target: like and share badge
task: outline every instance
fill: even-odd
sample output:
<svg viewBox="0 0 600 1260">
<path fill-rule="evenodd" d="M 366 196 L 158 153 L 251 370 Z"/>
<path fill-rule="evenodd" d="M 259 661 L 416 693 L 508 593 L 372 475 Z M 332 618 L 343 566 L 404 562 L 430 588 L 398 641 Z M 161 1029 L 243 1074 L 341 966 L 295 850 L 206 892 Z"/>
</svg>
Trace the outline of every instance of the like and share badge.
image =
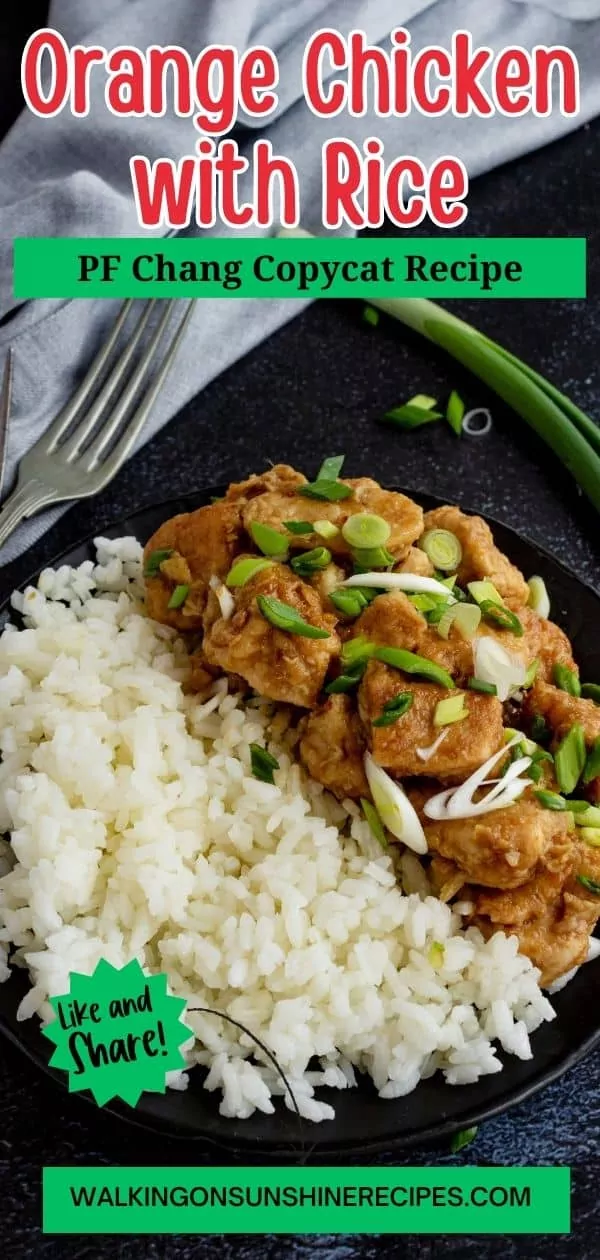
<svg viewBox="0 0 600 1260">
<path fill-rule="evenodd" d="M 70 1092 L 89 1090 L 100 1106 L 117 1097 L 134 1107 L 143 1092 L 165 1093 L 167 1073 L 184 1068 L 185 1060 L 181 1047 L 192 1037 L 191 1030 L 181 1021 L 187 1002 L 169 993 L 165 974 L 146 976 L 137 960 L 120 969 L 101 959 L 91 976 L 71 973 L 69 993 L 49 999 L 57 1018 L 43 1028 L 44 1035 L 56 1045 L 49 1065 L 68 1072 Z"/>
</svg>

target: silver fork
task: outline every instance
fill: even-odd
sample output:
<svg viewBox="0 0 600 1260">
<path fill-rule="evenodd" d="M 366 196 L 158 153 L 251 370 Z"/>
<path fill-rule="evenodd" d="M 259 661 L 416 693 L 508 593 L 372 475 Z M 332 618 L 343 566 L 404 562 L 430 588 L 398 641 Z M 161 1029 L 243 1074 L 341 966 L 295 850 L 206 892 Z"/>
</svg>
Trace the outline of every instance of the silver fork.
<svg viewBox="0 0 600 1260">
<path fill-rule="evenodd" d="M 0 512 L 0 548 L 22 521 L 51 504 L 88 497 L 97 493 L 114 477 L 129 455 L 149 415 L 174 361 L 195 304 L 193 300 L 189 302 L 175 333 L 159 361 L 160 344 L 167 329 L 176 300 L 162 301 L 163 312 L 135 367 L 133 362 L 157 302 L 150 300 L 129 338 L 119 352 L 118 343 L 132 306 L 132 299 L 124 303 L 111 333 L 73 396 L 35 445 L 26 453 L 19 465 L 16 488 Z M 146 389 L 138 403 L 138 395 L 145 385 Z"/>
</svg>

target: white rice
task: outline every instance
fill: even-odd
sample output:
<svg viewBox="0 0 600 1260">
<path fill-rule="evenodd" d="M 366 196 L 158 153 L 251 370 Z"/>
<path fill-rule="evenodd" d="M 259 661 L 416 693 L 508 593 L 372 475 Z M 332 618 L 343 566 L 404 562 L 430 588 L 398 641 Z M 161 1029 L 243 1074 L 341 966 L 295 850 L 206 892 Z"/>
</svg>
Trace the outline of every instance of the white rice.
<svg viewBox="0 0 600 1260">
<path fill-rule="evenodd" d="M 333 1109 L 315 1097 L 320 1085 L 343 1089 L 356 1085 L 354 1069 L 369 1072 L 382 1099 L 404 1096 L 439 1069 L 449 1084 L 467 1084 L 502 1069 L 495 1044 L 524 1060 L 531 1057 L 529 1034 L 555 1014 L 538 986 L 539 972 L 518 951 L 518 941 L 498 933 L 488 942 L 422 887 L 404 896 L 391 857 L 378 849 L 355 803 L 339 804 L 297 766 L 286 715 L 259 700 L 245 706 L 220 681 L 208 703 L 182 693 L 186 651 L 174 633 L 144 617 L 140 571 L 141 550 L 135 539 L 97 540 L 98 564 L 43 572 L 37 589 L 12 597 L 26 629 L 7 628 L 0 638 L 0 830 L 12 835 L 1 856 L 13 867 L 0 881 L 0 980 L 8 977 L 9 964 L 28 968 L 32 984 L 18 1017 L 53 1017 L 47 998 L 68 991 L 70 970 L 90 973 L 103 956 L 119 967 L 135 956 L 148 971 L 166 971 L 173 991 L 188 1000 L 187 1021 L 196 1034 L 187 1059 L 208 1069 L 204 1088 L 221 1092 L 221 1114 L 243 1118 L 272 1110 L 274 1094 L 293 1105 L 280 1076 L 247 1035 L 220 1018 L 193 1010 L 209 1006 L 238 1020 L 266 1044 L 285 1073 L 303 1115 L 316 1122 L 333 1116 Z M 281 764 L 273 787 L 250 776 L 251 742 L 267 743 Z M 184 1072 L 171 1074 L 172 1087 L 186 1088 Z"/>
</svg>

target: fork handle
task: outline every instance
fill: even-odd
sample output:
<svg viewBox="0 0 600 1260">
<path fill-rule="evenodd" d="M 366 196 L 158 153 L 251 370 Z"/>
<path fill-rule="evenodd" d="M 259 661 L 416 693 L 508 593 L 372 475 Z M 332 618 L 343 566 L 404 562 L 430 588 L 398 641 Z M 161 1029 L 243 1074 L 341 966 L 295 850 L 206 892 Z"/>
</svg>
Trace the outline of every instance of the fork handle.
<svg viewBox="0 0 600 1260">
<path fill-rule="evenodd" d="M 18 487 L 9 497 L 0 511 L 0 549 L 21 522 L 52 502 L 55 496 L 53 492 L 38 481 L 30 481 Z"/>
</svg>

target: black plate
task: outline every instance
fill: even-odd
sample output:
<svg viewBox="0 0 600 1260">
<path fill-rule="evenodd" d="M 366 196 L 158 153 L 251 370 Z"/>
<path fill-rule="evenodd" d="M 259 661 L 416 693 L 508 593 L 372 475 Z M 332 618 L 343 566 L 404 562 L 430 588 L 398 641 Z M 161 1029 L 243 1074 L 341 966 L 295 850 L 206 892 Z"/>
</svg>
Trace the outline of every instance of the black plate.
<svg viewBox="0 0 600 1260">
<path fill-rule="evenodd" d="M 464 1087 L 449 1087 L 440 1075 L 423 1082 L 409 1097 L 391 1101 L 380 1100 L 370 1082 L 363 1079 L 357 1089 L 343 1092 L 323 1088 L 318 1096 L 335 1107 L 336 1119 L 316 1125 L 300 1121 L 279 1102 L 273 1117 L 257 1113 L 248 1121 L 227 1120 L 218 1114 L 218 1094 L 202 1091 L 198 1069 L 193 1072 L 187 1093 L 144 1094 L 135 1110 L 118 1103 L 105 1109 L 130 1122 L 169 1136 L 198 1139 L 246 1156 L 293 1158 L 309 1153 L 322 1157 L 347 1153 L 366 1153 L 436 1142 L 519 1103 L 566 1071 L 600 1042 L 600 962 L 581 969 L 571 983 L 553 999 L 558 1018 L 532 1035 L 533 1060 L 525 1062 L 503 1055 L 504 1071 Z M 600 598 L 555 559 L 505 526 L 490 520 L 498 544 L 526 574 L 538 573 L 545 579 L 550 593 L 553 617 L 568 634 L 585 678 L 600 679 Z M 14 974 L 0 989 L 0 1030 L 36 1064 L 64 1088 L 67 1076 L 48 1067 L 51 1050 L 34 1020 L 16 1023 L 16 1009 L 29 984 L 24 975 Z M 132 533 L 144 542 L 168 516 L 200 506 L 222 491 L 217 488 L 144 509 L 103 533 L 112 538 Z M 89 540 L 62 555 L 59 562 L 77 565 L 94 555 Z M 425 508 L 436 506 L 440 500 L 418 495 Z M 0 626 L 7 615 L 6 606 L 0 615 Z"/>
</svg>

